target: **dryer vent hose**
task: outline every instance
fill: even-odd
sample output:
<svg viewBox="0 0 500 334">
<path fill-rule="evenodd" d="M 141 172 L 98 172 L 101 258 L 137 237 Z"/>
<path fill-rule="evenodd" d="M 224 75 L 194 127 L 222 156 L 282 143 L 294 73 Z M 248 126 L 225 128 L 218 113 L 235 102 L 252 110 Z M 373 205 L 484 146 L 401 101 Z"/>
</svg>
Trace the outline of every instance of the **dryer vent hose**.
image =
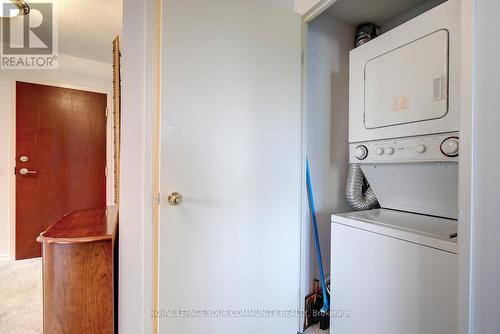
<svg viewBox="0 0 500 334">
<path fill-rule="evenodd" d="M 365 179 L 364 174 L 361 168 L 358 164 L 351 164 L 349 165 L 346 189 L 346 195 L 348 203 L 356 210 L 367 210 L 376 208 L 380 207 L 378 201 L 373 191 L 369 185 L 363 193 L 363 188 L 365 183 Z"/>
</svg>

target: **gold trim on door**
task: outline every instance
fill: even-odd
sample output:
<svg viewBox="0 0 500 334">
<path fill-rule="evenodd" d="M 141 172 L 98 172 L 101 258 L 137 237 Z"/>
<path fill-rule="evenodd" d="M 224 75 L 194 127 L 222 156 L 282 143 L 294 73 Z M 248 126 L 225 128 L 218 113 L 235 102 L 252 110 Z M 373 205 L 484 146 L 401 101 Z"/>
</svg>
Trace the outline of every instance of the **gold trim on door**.
<svg viewBox="0 0 500 334">
<path fill-rule="evenodd" d="M 114 168 L 114 194 L 115 204 L 119 205 L 120 183 L 120 135 L 121 113 L 121 76 L 120 74 L 121 62 L 120 41 L 118 35 L 113 41 L 113 146 Z"/>
<path fill-rule="evenodd" d="M 161 198 L 160 191 L 160 164 L 161 138 L 160 134 L 161 130 L 161 32 L 162 10 L 162 0 L 155 0 L 155 19 L 154 25 L 155 32 L 154 49 L 154 66 L 153 70 L 154 82 L 154 94 L 153 149 L 153 177 L 152 196 L 156 199 L 153 203 L 153 281 L 153 306 L 153 310 L 159 310 L 159 233 L 160 211 Z M 159 333 L 159 317 L 153 317 L 153 334 Z"/>
</svg>

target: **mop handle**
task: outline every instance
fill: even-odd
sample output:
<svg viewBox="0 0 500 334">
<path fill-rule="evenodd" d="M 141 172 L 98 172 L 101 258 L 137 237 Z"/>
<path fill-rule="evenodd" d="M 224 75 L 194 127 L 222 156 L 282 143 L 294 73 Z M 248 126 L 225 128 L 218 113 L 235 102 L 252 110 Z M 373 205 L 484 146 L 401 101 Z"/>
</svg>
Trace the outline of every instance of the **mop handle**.
<svg viewBox="0 0 500 334">
<path fill-rule="evenodd" d="M 314 238 L 318 264 L 320 272 L 320 278 L 322 287 L 323 301 L 323 307 L 320 311 L 325 312 L 329 310 L 329 304 L 323 269 L 321 251 L 318 232 L 316 214 L 313 195 L 311 177 L 310 173 L 309 162 L 306 157 L 306 177 L 307 189 L 310 211 L 312 222 L 314 234 Z"/>
</svg>

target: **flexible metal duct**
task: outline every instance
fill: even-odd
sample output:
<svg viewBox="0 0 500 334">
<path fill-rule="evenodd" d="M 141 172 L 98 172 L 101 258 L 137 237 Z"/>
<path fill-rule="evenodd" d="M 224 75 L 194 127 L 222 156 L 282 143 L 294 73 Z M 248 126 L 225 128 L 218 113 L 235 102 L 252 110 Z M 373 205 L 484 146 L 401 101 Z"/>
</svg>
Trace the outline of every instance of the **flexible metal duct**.
<svg viewBox="0 0 500 334">
<path fill-rule="evenodd" d="M 346 189 L 346 195 L 348 203 L 355 209 L 360 210 L 367 210 L 380 207 L 378 201 L 372 189 L 368 186 L 365 192 L 363 192 L 364 180 L 364 175 L 361 168 L 358 164 L 351 164 L 349 165 Z"/>
</svg>

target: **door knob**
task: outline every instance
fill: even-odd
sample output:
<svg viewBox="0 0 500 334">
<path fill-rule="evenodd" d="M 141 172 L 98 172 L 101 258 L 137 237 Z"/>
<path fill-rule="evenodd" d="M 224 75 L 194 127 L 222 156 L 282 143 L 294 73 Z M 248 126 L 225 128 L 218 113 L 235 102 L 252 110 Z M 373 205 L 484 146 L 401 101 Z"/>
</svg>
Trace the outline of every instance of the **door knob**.
<svg viewBox="0 0 500 334">
<path fill-rule="evenodd" d="M 23 175 L 31 174 L 35 174 L 38 172 L 34 171 L 31 171 L 26 168 L 21 168 L 19 171 L 20 174 Z"/>
<path fill-rule="evenodd" d="M 172 206 L 176 206 L 182 203 L 182 197 L 180 193 L 176 192 L 173 192 L 169 194 L 167 198 L 168 203 Z"/>
</svg>

